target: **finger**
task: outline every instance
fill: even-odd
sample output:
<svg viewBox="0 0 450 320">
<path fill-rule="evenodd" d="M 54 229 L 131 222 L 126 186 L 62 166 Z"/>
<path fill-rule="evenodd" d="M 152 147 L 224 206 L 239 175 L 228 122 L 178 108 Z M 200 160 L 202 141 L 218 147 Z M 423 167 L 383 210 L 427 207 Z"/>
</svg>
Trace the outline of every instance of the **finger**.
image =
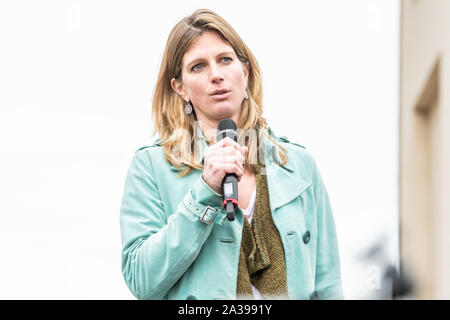
<svg viewBox="0 0 450 320">
<path fill-rule="evenodd" d="M 215 143 L 213 146 L 217 148 L 222 148 L 228 146 L 236 146 L 239 150 L 241 145 L 232 139 L 228 137 L 225 137 L 225 138 Z"/>
<path fill-rule="evenodd" d="M 223 155 L 230 155 L 235 154 L 237 153 L 242 154 L 242 150 L 239 144 L 230 145 L 222 147 L 216 143 L 215 145 L 209 146 L 205 152 L 205 159 L 210 156 Z"/>
<path fill-rule="evenodd" d="M 217 156 L 212 156 L 209 160 L 210 163 L 229 163 L 238 165 L 241 170 L 243 170 L 243 162 L 241 162 L 241 160 L 238 155 L 226 156 L 219 155 Z"/>
<path fill-rule="evenodd" d="M 226 148 L 233 147 L 243 155 L 244 158 L 247 155 L 248 151 L 248 147 L 244 146 L 241 146 L 240 144 L 228 137 L 226 137 L 218 142 L 211 146 L 209 147 L 214 151 Z"/>
<path fill-rule="evenodd" d="M 243 170 L 242 170 L 235 164 L 228 163 L 224 163 L 217 166 L 224 171 L 226 173 L 235 173 L 238 178 L 242 176 L 243 174 Z"/>
<path fill-rule="evenodd" d="M 215 155 L 230 156 L 235 156 L 239 157 L 239 161 L 242 163 L 244 162 L 245 158 L 244 154 L 240 151 L 234 146 L 229 146 L 215 151 L 214 153 Z"/>
</svg>

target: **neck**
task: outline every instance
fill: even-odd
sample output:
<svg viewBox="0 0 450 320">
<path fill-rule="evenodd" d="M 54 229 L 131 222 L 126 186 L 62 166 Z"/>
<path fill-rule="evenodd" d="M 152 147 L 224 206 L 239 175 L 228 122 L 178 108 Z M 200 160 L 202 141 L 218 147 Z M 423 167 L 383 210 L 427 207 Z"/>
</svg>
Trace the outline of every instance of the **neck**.
<svg viewBox="0 0 450 320">
<path fill-rule="evenodd" d="M 216 142 L 217 128 L 220 120 L 204 118 L 199 118 L 198 121 L 203 134 L 207 140 L 208 141 Z M 235 116 L 229 118 L 233 120 L 237 124 L 239 117 L 239 115 L 233 115 Z"/>
</svg>

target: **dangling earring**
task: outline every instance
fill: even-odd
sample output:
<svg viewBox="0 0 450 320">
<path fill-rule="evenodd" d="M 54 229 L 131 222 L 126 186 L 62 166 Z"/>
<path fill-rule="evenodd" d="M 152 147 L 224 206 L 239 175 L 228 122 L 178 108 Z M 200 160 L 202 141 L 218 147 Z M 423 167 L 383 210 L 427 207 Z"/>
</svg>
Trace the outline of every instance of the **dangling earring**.
<svg viewBox="0 0 450 320">
<path fill-rule="evenodd" d="M 248 100 L 248 94 L 246 89 L 244 92 L 244 99 L 247 100 Z"/>
<path fill-rule="evenodd" d="M 192 112 L 192 104 L 190 102 L 186 102 L 185 104 L 184 111 L 186 115 L 190 115 Z"/>
</svg>

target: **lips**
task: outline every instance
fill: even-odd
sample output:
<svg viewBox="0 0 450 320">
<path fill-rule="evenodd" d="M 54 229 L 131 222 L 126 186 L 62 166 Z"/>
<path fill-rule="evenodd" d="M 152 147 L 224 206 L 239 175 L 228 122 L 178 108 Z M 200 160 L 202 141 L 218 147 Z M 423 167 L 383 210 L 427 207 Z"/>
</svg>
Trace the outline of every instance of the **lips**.
<svg viewBox="0 0 450 320">
<path fill-rule="evenodd" d="M 220 95 L 230 92 L 230 90 L 226 89 L 217 89 L 215 90 L 210 94 L 214 96 L 215 95 Z"/>
<path fill-rule="evenodd" d="M 211 99 L 219 101 L 222 101 L 228 99 L 231 95 L 231 91 L 227 91 L 227 92 L 224 91 L 220 92 L 220 91 L 215 94 L 211 95 Z"/>
</svg>

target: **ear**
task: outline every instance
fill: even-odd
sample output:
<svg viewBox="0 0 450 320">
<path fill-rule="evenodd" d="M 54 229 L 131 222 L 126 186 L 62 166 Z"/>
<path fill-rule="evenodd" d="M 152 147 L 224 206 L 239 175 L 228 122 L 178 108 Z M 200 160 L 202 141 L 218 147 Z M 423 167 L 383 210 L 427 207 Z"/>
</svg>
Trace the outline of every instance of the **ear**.
<svg viewBox="0 0 450 320">
<path fill-rule="evenodd" d="M 179 95 L 187 102 L 189 101 L 189 99 L 186 91 L 182 82 L 177 80 L 174 78 L 172 78 L 171 81 L 171 86 L 174 91 Z"/>
<path fill-rule="evenodd" d="M 246 88 L 248 83 L 249 69 L 249 63 L 247 62 L 248 63 L 243 63 L 243 70 L 244 76 L 245 86 Z"/>
</svg>

